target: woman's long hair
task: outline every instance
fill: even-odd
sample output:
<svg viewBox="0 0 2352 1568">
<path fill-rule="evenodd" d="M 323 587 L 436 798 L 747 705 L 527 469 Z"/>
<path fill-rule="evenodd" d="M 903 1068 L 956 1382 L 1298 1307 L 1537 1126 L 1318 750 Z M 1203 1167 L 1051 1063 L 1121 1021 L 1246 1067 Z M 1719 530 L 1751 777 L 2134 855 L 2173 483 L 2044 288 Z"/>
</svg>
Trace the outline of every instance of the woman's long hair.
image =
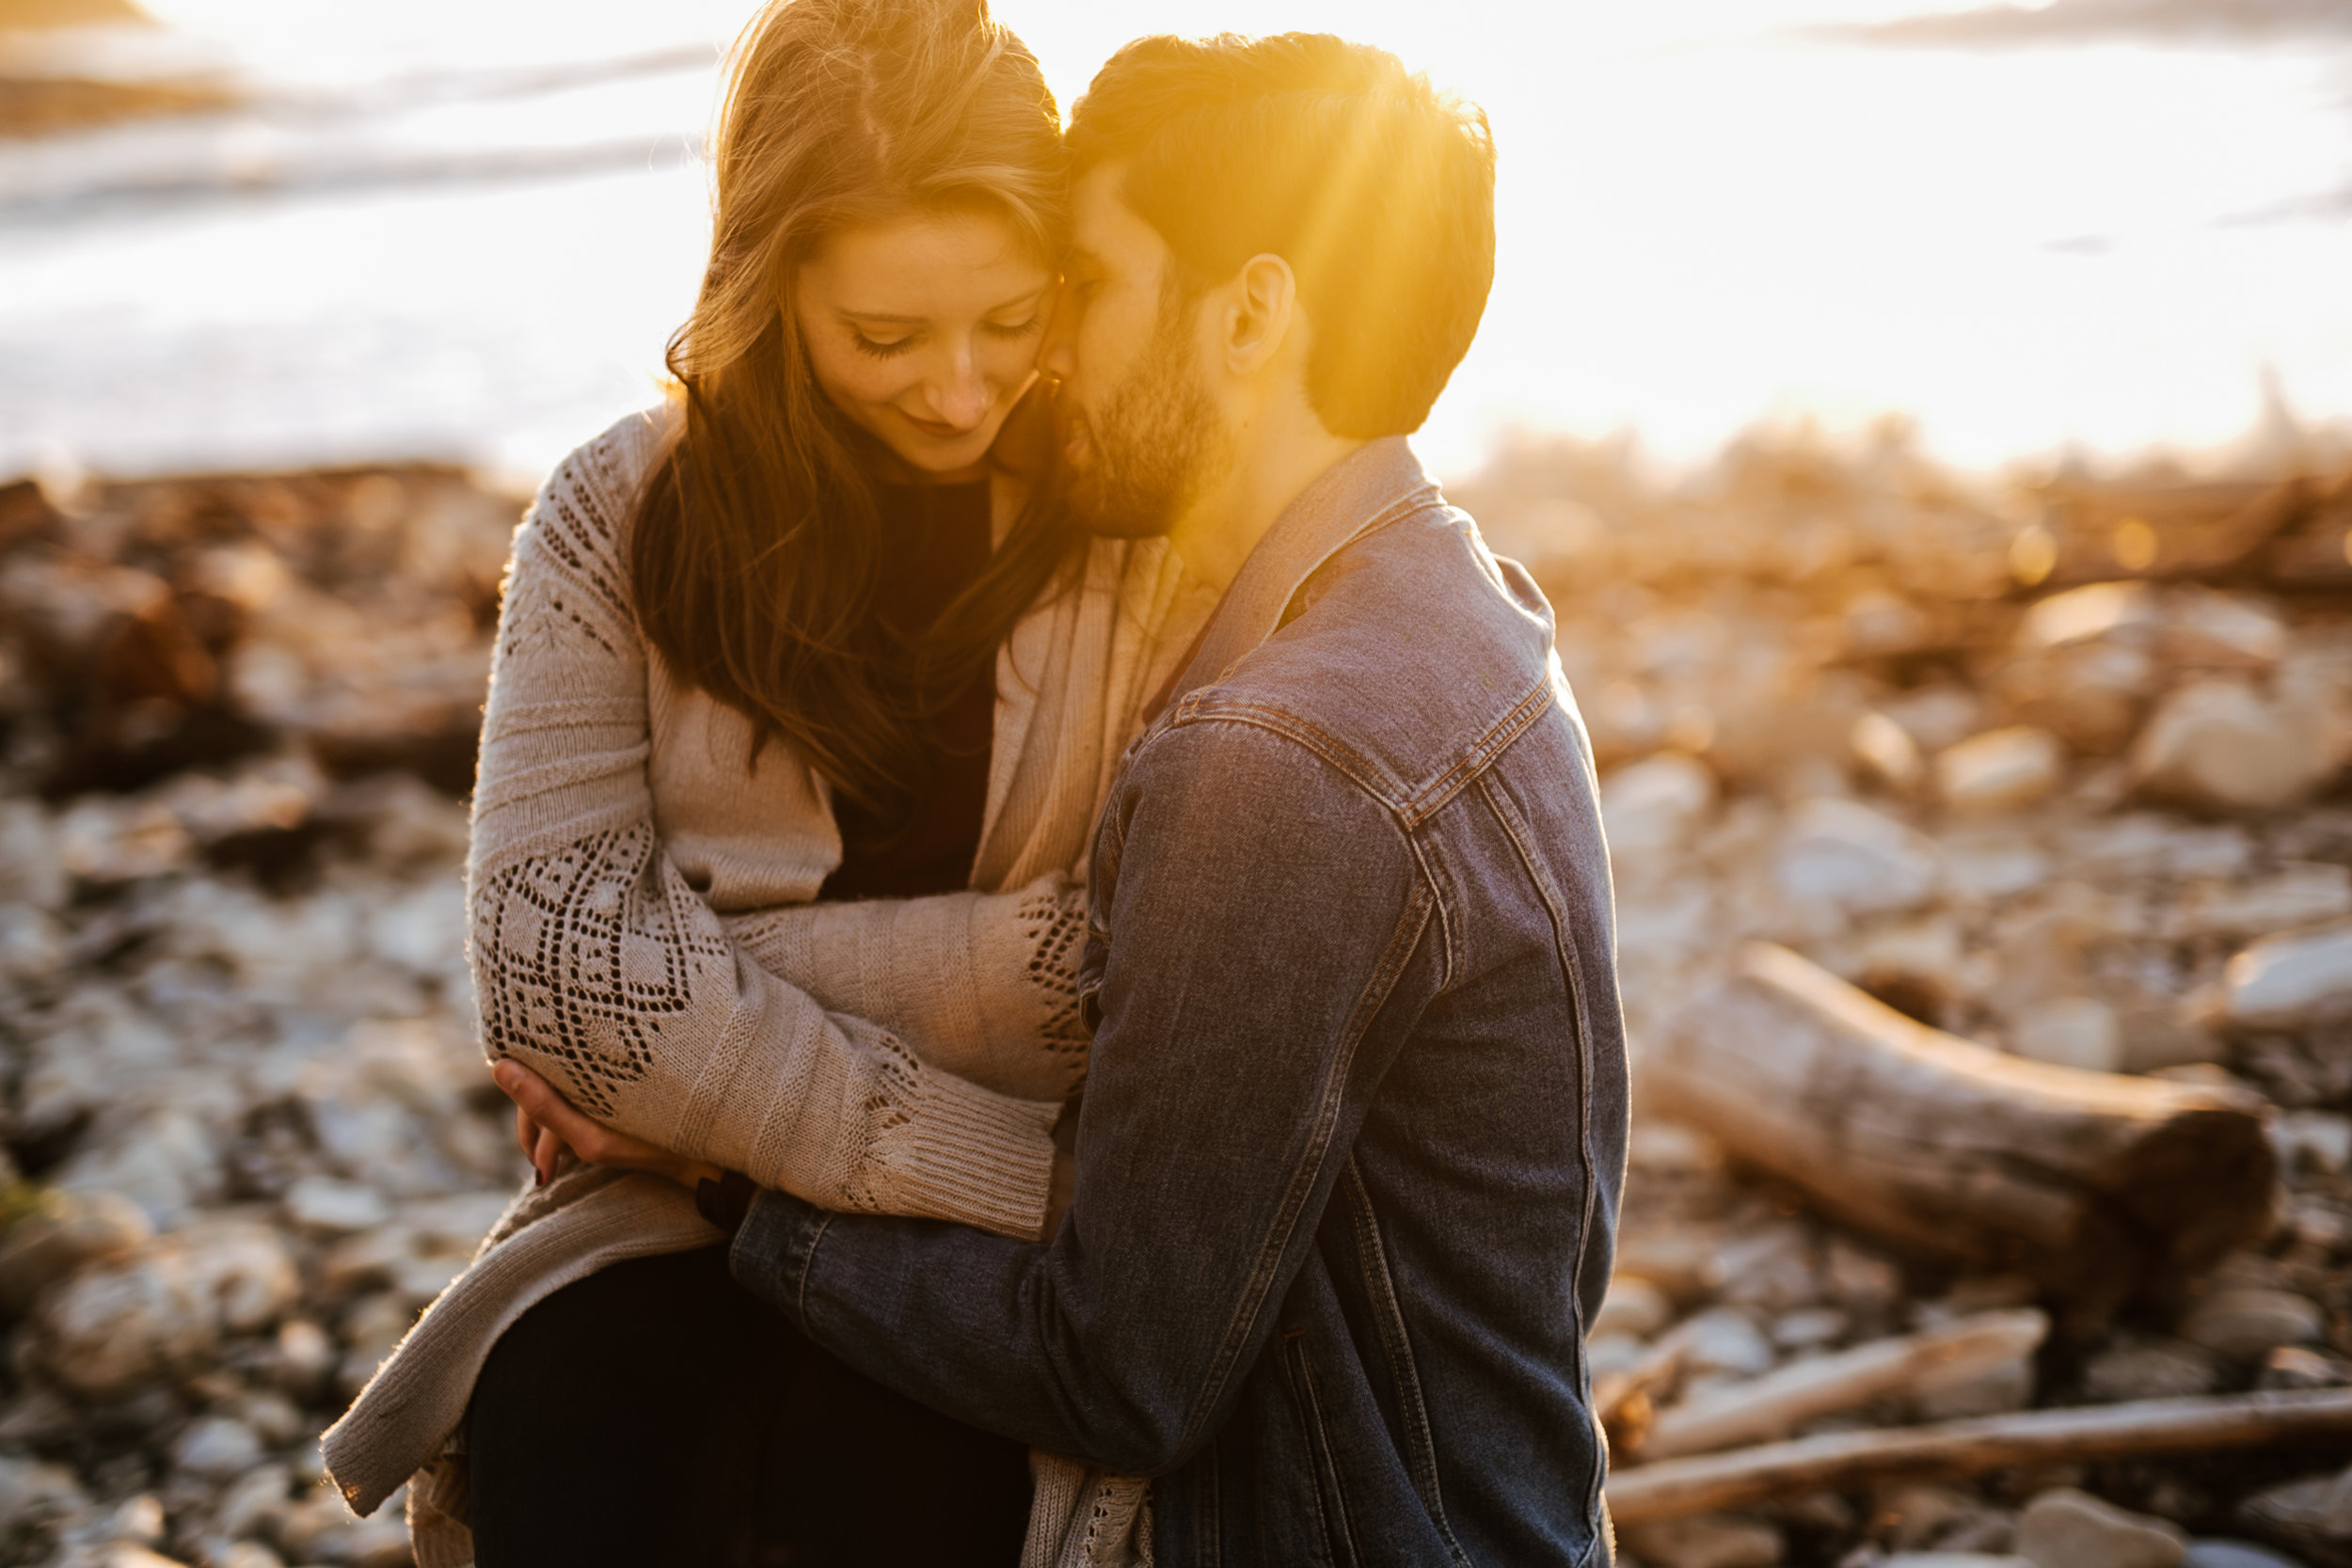
<svg viewBox="0 0 2352 1568">
<path fill-rule="evenodd" d="M 1066 224 L 1068 185 L 1055 103 L 1032 55 L 976 0 L 772 0 L 738 40 L 714 147 L 715 218 L 711 257 L 692 315 L 670 341 L 667 361 L 683 397 L 683 429 L 638 499 L 629 543 L 636 610 L 644 634 L 676 676 L 750 717 L 761 743 L 781 736 L 869 820 L 902 824 L 928 782 L 925 721 L 988 663 L 1015 621 L 1073 557 L 1075 543 L 1036 484 L 1030 505 L 980 579 L 955 602 L 912 657 L 869 632 L 878 569 L 877 442 L 840 414 L 813 378 L 788 293 L 797 267 L 840 228 L 914 211 L 976 209 L 1000 215 L 1051 264 Z"/>
</svg>

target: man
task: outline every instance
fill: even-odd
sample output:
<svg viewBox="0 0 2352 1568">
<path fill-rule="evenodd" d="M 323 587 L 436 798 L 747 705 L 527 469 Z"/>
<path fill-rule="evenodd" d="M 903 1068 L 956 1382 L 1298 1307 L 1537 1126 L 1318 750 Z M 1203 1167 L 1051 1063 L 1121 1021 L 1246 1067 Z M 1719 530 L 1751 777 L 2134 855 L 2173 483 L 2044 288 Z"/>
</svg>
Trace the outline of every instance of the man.
<svg viewBox="0 0 2352 1568">
<path fill-rule="evenodd" d="M 736 1275 L 842 1360 L 947 1414 L 1108 1469 L 1152 1477 L 1152 1545 L 1161 1563 L 1605 1563 L 1609 1559 L 1582 1337 L 1608 1278 L 1627 1111 L 1609 890 L 1588 745 L 1550 649 L 1551 614 L 1522 570 L 1493 559 L 1406 447 L 1474 334 L 1492 276 L 1492 151 L 1483 117 L 1442 100 L 1384 54 L 1325 37 L 1137 41 L 1109 62 L 1075 112 L 1076 242 L 1046 369 L 1060 378 L 1073 500 L 1102 531 L 1168 534 L 1192 569 L 1227 592 L 1200 645 L 1122 765 L 1093 853 L 1083 1002 L 1096 1032 L 1077 1130 L 1073 1200 L 1050 1243 L 1024 1243 L 935 1222 L 834 1214 L 776 1192 L 752 1201 L 730 1253 Z"/>
</svg>

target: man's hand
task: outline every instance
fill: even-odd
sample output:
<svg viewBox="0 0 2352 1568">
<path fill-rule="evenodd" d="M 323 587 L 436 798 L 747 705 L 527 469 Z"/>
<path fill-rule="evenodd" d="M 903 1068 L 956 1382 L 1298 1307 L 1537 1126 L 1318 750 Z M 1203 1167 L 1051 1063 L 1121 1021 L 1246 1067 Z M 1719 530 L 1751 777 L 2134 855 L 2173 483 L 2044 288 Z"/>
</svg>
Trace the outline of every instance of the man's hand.
<svg viewBox="0 0 2352 1568">
<path fill-rule="evenodd" d="M 612 1131 L 580 1114 L 539 1076 L 514 1061 L 500 1061 L 493 1069 L 494 1081 L 517 1105 L 516 1136 L 542 1186 L 556 1176 L 567 1155 L 590 1164 L 661 1176 L 693 1192 L 702 1180 L 721 1180 L 724 1174 L 719 1167 L 667 1151 L 644 1140 Z"/>
</svg>

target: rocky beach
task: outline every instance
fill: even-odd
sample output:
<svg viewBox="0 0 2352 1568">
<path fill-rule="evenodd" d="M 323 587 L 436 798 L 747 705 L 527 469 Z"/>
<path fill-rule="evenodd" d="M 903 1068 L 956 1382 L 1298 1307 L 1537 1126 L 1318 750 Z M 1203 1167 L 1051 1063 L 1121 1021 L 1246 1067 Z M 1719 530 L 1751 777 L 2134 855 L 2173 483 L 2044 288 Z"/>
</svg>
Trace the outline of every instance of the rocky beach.
<svg viewBox="0 0 2352 1568">
<path fill-rule="evenodd" d="M 1590 1352 L 1627 1560 L 1652 1568 L 2341 1568 L 2352 1559 L 2352 483 L 2331 459 L 2222 481 L 2163 471 L 1977 483 L 1941 471 L 1893 437 L 1853 448 L 1756 439 L 1676 483 L 1645 479 L 1620 448 L 1530 441 L 1456 489 L 1500 551 L 1527 559 L 1560 611 L 1562 658 L 1593 731 L 1617 879 L 1624 998 L 1640 1074 L 1619 1266 Z M 507 538 L 524 502 L 452 467 L 408 467 L 1 490 L 0 1100 L 0 1561 L 136 1567 L 405 1562 L 397 1508 L 357 1521 L 320 1480 L 315 1436 L 477 1243 L 523 1172 L 473 1039 L 460 887 L 471 753 Z M 1849 1104 L 1803 1091 L 1784 1120 L 1725 1113 L 1700 1082 L 1731 1062 L 1809 1073 L 1841 1051 Z M 1867 1121 L 1883 1112 L 1983 1129 L 1977 1144 L 1903 1132 L 1941 1164 L 1883 1203 Z"/>
</svg>

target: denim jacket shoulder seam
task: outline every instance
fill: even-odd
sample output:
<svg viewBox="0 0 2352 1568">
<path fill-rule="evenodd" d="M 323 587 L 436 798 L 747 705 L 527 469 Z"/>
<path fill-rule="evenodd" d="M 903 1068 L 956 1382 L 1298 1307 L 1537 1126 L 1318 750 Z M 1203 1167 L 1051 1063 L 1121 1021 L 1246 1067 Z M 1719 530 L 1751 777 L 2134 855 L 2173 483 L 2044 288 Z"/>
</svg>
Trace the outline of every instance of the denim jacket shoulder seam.
<svg viewBox="0 0 2352 1568">
<path fill-rule="evenodd" d="M 1394 814 L 1401 828 L 1410 833 L 1446 805 L 1469 783 L 1482 774 L 1551 705 L 1555 695 L 1548 672 L 1440 773 L 1406 796 L 1363 754 L 1323 727 L 1289 709 L 1261 703 L 1227 702 L 1209 706 L 1192 693 L 1168 716 L 1161 735 L 1220 721 L 1248 725 L 1279 736 L 1320 756 L 1347 777 L 1385 810 Z"/>
<path fill-rule="evenodd" d="M 1219 722 L 1254 729 L 1284 740 L 1322 760 L 1352 784 L 1384 814 L 1395 818 L 1401 804 L 1393 789 L 1386 785 L 1366 759 L 1333 735 L 1284 709 L 1257 704 L 1231 704 L 1204 712 L 1196 706 L 1171 715 L 1163 735 Z"/>
<path fill-rule="evenodd" d="M 1548 670 L 1529 691 L 1478 738 L 1447 769 L 1429 782 L 1399 809 L 1407 827 L 1416 827 L 1440 809 L 1471 781 L 1482 776 L 1522 733 L 1534 723 L 1554 701 L 1554 694 Z"/>
</svg>

